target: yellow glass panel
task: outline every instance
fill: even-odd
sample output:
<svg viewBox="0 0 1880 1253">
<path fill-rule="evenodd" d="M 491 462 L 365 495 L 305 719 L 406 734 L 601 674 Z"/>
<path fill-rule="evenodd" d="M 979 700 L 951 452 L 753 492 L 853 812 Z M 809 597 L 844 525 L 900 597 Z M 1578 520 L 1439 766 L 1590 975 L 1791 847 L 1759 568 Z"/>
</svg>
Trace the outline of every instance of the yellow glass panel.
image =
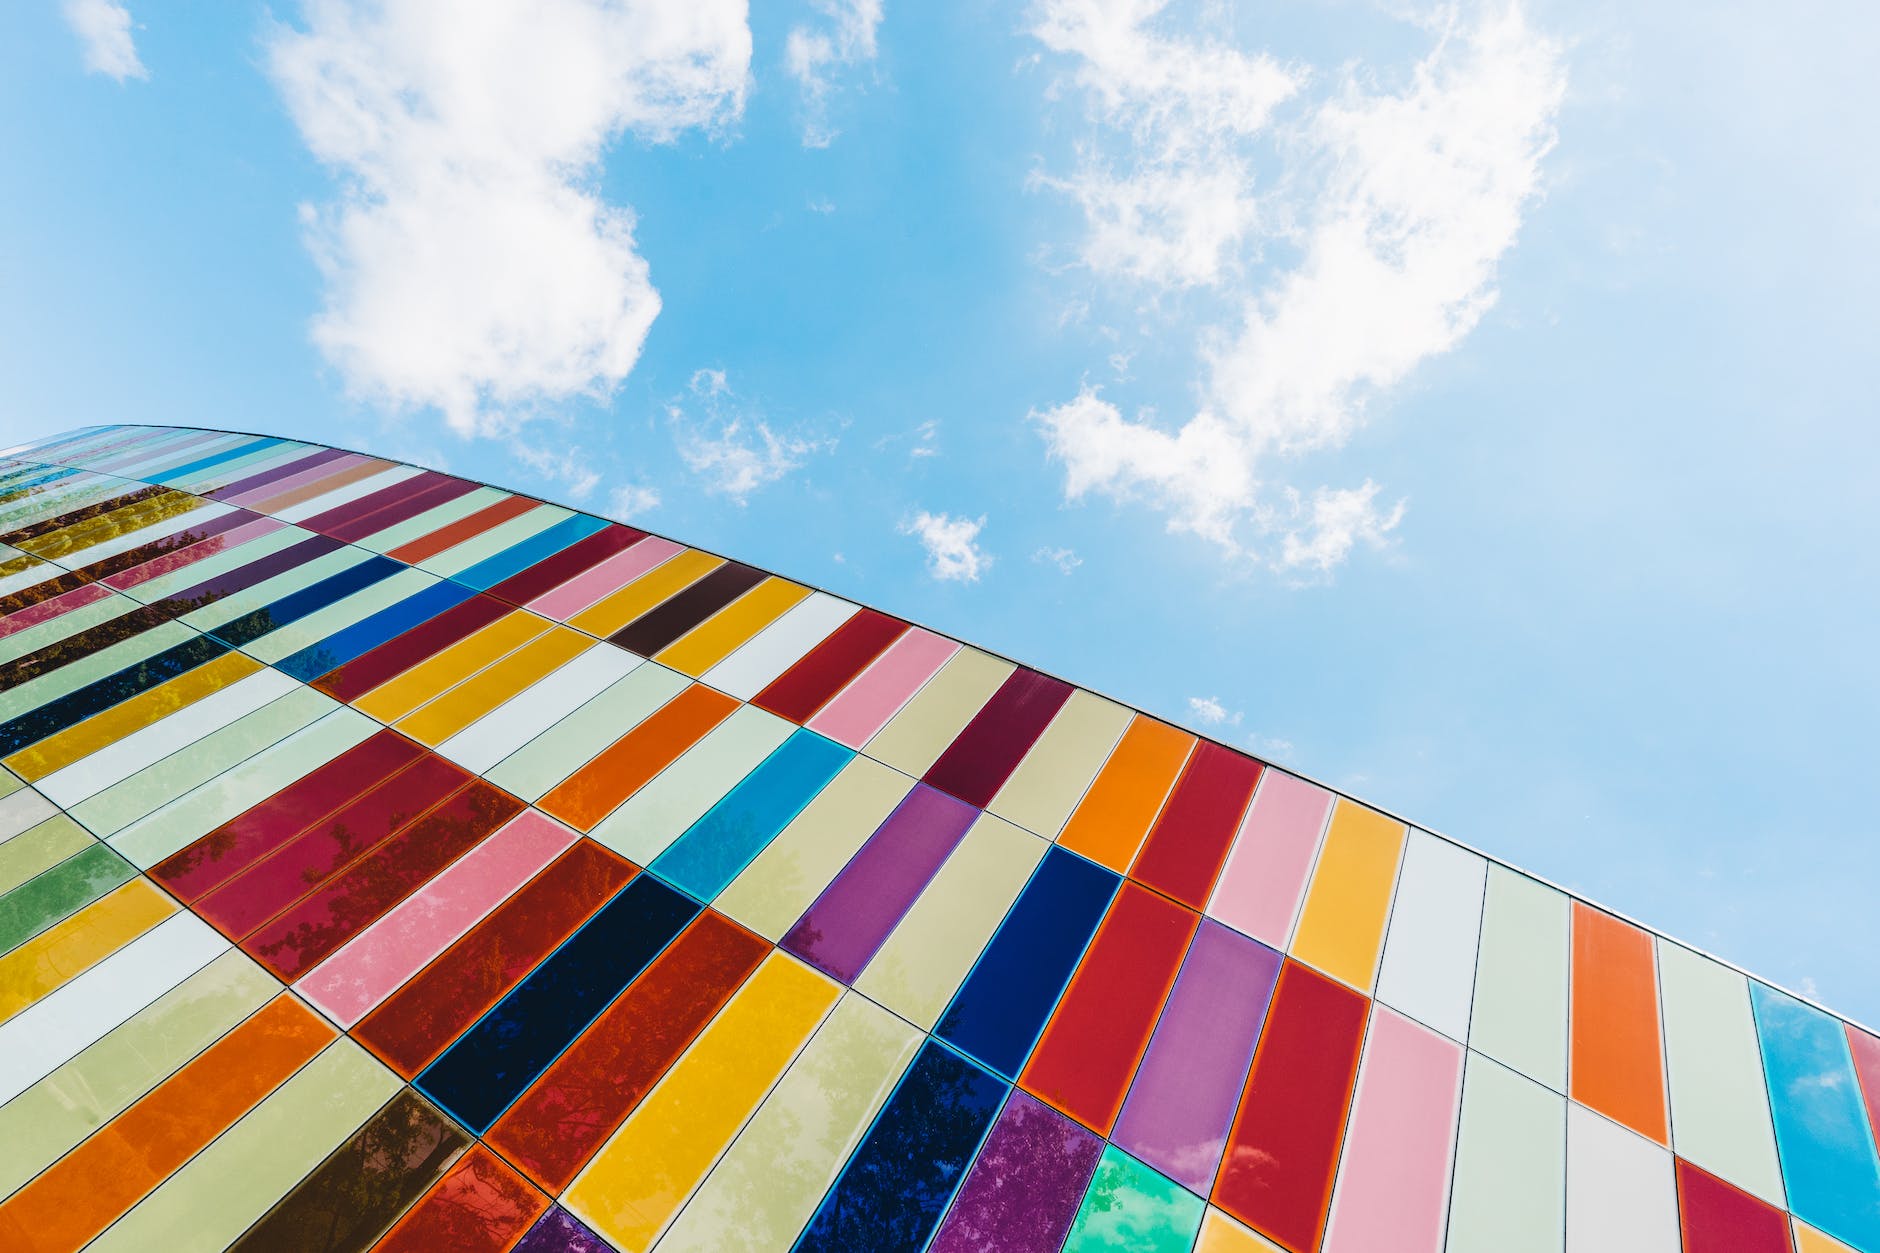
<svg viewBox="0 0 1880 1253">
<path fill-rule="evenodd" d="M 47 564 L 29 555 L 18 555 L 0 562 L 0 578 L 6 578 L 27 571 L 35 566 Z"/>
<path fill-rule="evenodd" d="M 1399 859 L 1407 835 L 1404 825 L 1354 802 L 1340 798 L 1330 824 L 1291 951 L 1294 957 L 1368 993 L 1374 980 Z"/>
<path fill-rule="evenodd" d="M 198 507 L 204 503 L 200 497 L 172 490 L 20 543 L 18 548 L 54 560 Z"/>
<path fill-rule="evenodd" d="M 523 691 L 594 644 L 593 640 L 574 631 L 556 628 L 540 636 L 441 695 L 398 723 L 399 730 L 433 747 Z"/>
<path fill-rule="evenodd" d="M 0 1022 L 11 1018 L 174 913 L 178 907 L 172 899 L 140 877 L 129 882 L 0 958 Z"/>
<path fill-rule="evenodd" d="M 1221 1211 L 1210 1206 L 1194 1248 L 1194 1253 L 1286 1253 L 1282 1248 L 1234 1220 Z"/>
<path fill-rule="evenodd" d="M 1798 1220 L 1794 1220 L 1795 1253 L 1856 1253 L 1852 1248 L 1804 1224 Z"/>
<path fill-rule="evenodd" d="M 677 554 L 568 620 L 569 625 L 597 636 L 610 635 L 680 590 L 723 564 L 723 559 L 695 550 L 688 549 Z"/>
<path fill-rule="evenodd" d="M 649 1249 L 706 1175 L 841 992 L 833 982 L 783 952 L 773 953 L 568 1189 L 562 1200 L 574 1213 L 619 1248 L 635 1253 Z"/>
<path fill-rule="evenodd" d="M 657 661 L 694 677 L 700 676 L 806 597 L 808 588 L 771 576 L 727 607 L 657 654 Z"/>
<path fill-rule="evenodd" d="M 552 622 L 519 610 L 500 618 L 353 701 L 355 708 L 390 725 L 444 691 L 551 628 Z"/>
<path fill-rule="evenodd" d="M 263 668 L 261 663 L 241 653 L 229 652 L 99 713 L 10 756 L 4 764 L 28 780 L 39 779 L 113 743 Z"/>
</svg>

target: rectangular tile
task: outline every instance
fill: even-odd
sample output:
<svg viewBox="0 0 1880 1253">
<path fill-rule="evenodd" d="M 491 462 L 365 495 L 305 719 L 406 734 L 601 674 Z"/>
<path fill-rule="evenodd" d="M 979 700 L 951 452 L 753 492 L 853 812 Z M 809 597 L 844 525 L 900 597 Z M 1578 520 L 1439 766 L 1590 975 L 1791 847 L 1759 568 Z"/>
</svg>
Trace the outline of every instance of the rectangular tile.
<svg viewBox="0 0 1880 1253">
<path fill-rule="evenodd" d="M 1120 873 L 1127 872 L 1196 742 L 1194 737 L 1144 715 L 1135 715 L 1057 838 L 1060 844 Z"/>
<path fill-rule="evenodd" d="M 1076 688 L 1043 733 L 986 807 L 991 812 L 1048 839 L 1055 840 L 1128 725 L 1131 715 L 1127 708 Z"/>
<path fill-rule="evenodd" d="M 1471 1047 L 1563 1094 L 1567 1087 L 1570 915 L 1566 896 L 1505 867 L 1491 865 L 1489 869 L 1469 1041 Z"/>
<path fill-rule="evenodd" d="M 1115 897 L 1021 1075 L 1021 1087 L 1101 1134 L 1109 1135 L 1197 927 L 1200 916 L 1128 880 Z"/>
<path fill-rule="evenodd" d="M 1055 847 L 1048 852 L 938 1023 L 935 1034 L 1005 1075 L 1018 1074 L 1120 883 L 1115 874 Z"/>
<path fill-rule="evenodd" d="M 922 777 L 1016 668 L 1011 664 L 970 648 L 963 648 L 867 743 L 867 753 L 911 775 Z"/>
<path fill-rule="evenodd" d="M 1256 760 L 1211 742 L 1201 742 L 1191 754 L 1131 869 L 1130 876 L 1198 910 L 1205 907 L 1263 769 Z"/>
<path fill-rule="evenodd" d="M 590 842 L 581 840 L 496 908 L 352 1028 L 353 1035 L 404 1076 L 416 1075 L 631 880 L 635 869 Z"/>
<path fill-rule="evenodd" d="M 385 723 L 392 724 L 554 628 L 547 620 L 517 611 L 503 616 L 443 648 L 366 693 L 347 701 L 363 712 Z M 336 685 L 322 684 L 331 694 L 339 695 Z"/>
<path fill-rule="evenodd" d="M 554 671 L 597 645 L 578 632 L 557 627 L 547 630 L 398 721 L 399 730 L 433 747 L 452 737 Z"/>
<path fill-rule="evenodd" d="M 1446 1253 L 1558 1253 L 1565 1247 L 1566 1101 L 1558 1093 L 1481 1054 L 1468 1053 L 1449 1212 Z"/>
<path fill-rule="evenodd" d="M 488 596 L 477 596 L 445 608 L 331 670 L 321 673 L 316 686 L 339 700 L 351 702 L 387 684 L 488 627 L 513 612 L 502 602 Z"/>
<path fill-rule="evenodd" d="M 642 663 L 509 755 L 487 772 L 487 777 L 514 794 L 534 803 L 595 757 L 619 736 L 622 728 L 639 724 L 685 689 L 685 678 L 654 663 Z M 607 650 L 626 660 L 635 660 L 617 650 Z"/>
<path fill-rule="evenodd" d="M 1374 982 L 1406 832 L 1403 824 L 1342 797 L 1334 808 L 1290 949 L 1292 955 L 1368 993 Z"/>
<path fill-rule="evenodd" d="M 913 626 L 898 637 L 845 686 L 828 699 L 805 725 L 852 747 L 861 748 L 961 649 L 957 642 Z"/>
<path fill-rule="evenodd" d="M 1112 1146 L 1106 1149 L 1064 1246 L 1065 1253 L 1182 1253 L 1192 1246 L 1204 1215 L 1205 1203 L 1157 1172 Z"/>
<path fill-rule="evenodd" d="M 619 1248 L 637 1253 L 651 1248 L 836 1001 L 838 989 L 820 975 L 784 955 L 773 953 L 579 1176 L 563 1198 L 563 1204 Z"/>
<path fill-rule="evenodd" d="M 638 876 L 425 1070 L 416 1083 L 456 1118 L 480 1135 L 667 945 L 696 916 L 699 906 L 651 876 Z"/>
<path fill-rule="evenodd" d="M 530 610 L 564 623 L 580 612 L 631 583 L 650 570 L 680 553 L 687 551 L 683 546 L 659 536 L 648 536 L 627 549 L 605 559 L 594 566 L 529 602 Z"/>
<path fill-rule="evenodd" d="M 1285 948 L 1290 940 L 1334 800 L 1328 791 L 1271 767 L 1265 770 L 1209 903 L 1208 914 L 1272 947 Z"/>
<path fill-rule="evenodd" d="M 1825 1013 L 1753 980 L 1750 991 L 1770 1094 L 1776 1139 L 1790 1208 L 1802 1221 L 1858 1248 L 1880 1247 L 1880 1168 L 1843 1025 Z"/>
<path fill-rule="evenodd" d="M 6 1022 L 148 931 L 175 912 L 176 904 L 141 878 L 124 885 L 0 958 L 0 1024 Z"/>
<path fill-rule="evenodd" d="M 1573 910 L 1571 1097 L 1661 1144 L 1668 1142 L 1668 1134 L 1654 946 L 1649 934 L 1576 900 Z"/>
<path fill-rule="evenodd" d="M 610 641 L 643 656 L 653 656 L 755 588 L 766 576 L 760 571 L 736 561 L 727 561 L 685 588 L 609 635 Z"/>
<path fill-rule="evenodd" d="M 1408 1253 L 1442 1253 L 1450 1183 L 1450 1156 L 1456 1135 L 1464 1052 L 1460 1044 L 1384 1007 L 1372 1014 L 1324 1246 L 1327 1253 L 1362 1253 L 1386 1247 Z"/>
<path fill-rule="evenodd" d="M 1059 1249 L 1080 1209 L 1104 1148 L 1102 1138 L 1021 1090 L 1012 1092 L 961 1183 L 954 1202 L 929 1247 L 932 1253 L 982 1253 L 1006 1250 Z"/>
<path fill-rule="evenodd" d="M 580 830 L 590 830 L 624 801 L 721 724 L 736 708 L 734 701 L 696 683 L 683 690 L 631 728 L 540 799 L 541 808 Z"/>
<path fill-rule="evenodd" d="M 814 592 L 796 601 L 774 620 L 710 666 L 703 676 L 705 682 L 740 699 L 749 700 L 828 637 L 858 612 L 858 606 L 823 592 Z"/>
<path fill-rule="evenodd" d="M 868 1129 L 921 1042 L 919 1033 L 859 995 L 845 994 L 658 1243 L 660 1253 L 753 1253 L 790 1246 Z M 790 1169 L 779 1172 L 775 1164 L 786 1161 Z"/>
<path fill-rule="evenodd" d="M 1211 1200 L 1229 1213 L 1291 1250 L 1317 1249 L 1324 1228 L 1370 1005 L 1366 997 L 1290 960 L 1282 970 Z"/>
<path fill-rule="evenodd" d="M 909 791 L 913 781 L 868 758 L 855 755 L 810 803 L 766 846 L 713 903 L 717 909 L 774 942 L 779 941 Z"/>
<path fill-rule="evenodd" d="M 1671 1156 L 1664 1149 L 1574 1102 L 1567 1106 L 1566 1253 L 1680 1253 L 1677 1199 Z"/>
<path fill-rule="evenodd" d="M 16 1096 L 229 948 L 226 941 L 194 916 L 181 912 L 156 925 L 0 1026 L 0 1104 Z"/>
<path fill-rule="evenodd" d="M 1280 954 L 1209 919 L 1198 929 L 1111 1135 L 1116 1144 L 1201 1196 L 1211 1191 L 1281 965 Z"/>
<path fill-rule="evenodd" d="M 64 861 L 52 866 L 0 898 L 0 954 L 10 951 L 130 880 L 137 871 L 106 845 L 94 842 Z"/>
<path fill-rule="evenodd" d="M 690 675 L 701 676 L 810 595 L 809 588 L 772 576 L 765 578 L 740 597 L 659 651 L 657 655 L 664 664 Z"/>
<path fill-rule="evenodd" d="M 1747 979 L 1743 975 L 1661 938 L 1657 942 L 1672 1133 L 1677 1154 L 1709 1172 L 1778 1206 L 1785 1203 L 1767 1089 L 1761 1063 Z"/>
<path fill-rule="evenodd" d="M 695 550 L 688 549 L 672 556 L 568 619 L 569 625 L 598 636 L 609 636 L 680 591 L 723 565 L 724 559 Z"/>
<path fill-rule="evenodd" d="M 703 903 L 709 903 L 804 808 L 854 755 L 851 751 L 805 729 L 797 730 L 656 858 L 650 869 Z"/>
<path fill-rule="evenodd" d="M 587 649 L 443 741 L 437 751 L 471 770 L 483 773 L 561 720 L 597 694 L 625 676 L 639 664 L 638 660 L 617 650 L 596 647 Z"/>
<path fill-rule="evenodd" d="M 1002 1106 L 1009 1089 L 1002 1080 L 931 1040 L 924 1045 L 794 1247 L 806 1253 L 854 1250 L 918 1250 L 924 1247 L 944 1213 L 960 1177 L 960 1165 L 970 1159 Z"/>
<path fill-rule="evenodd" d="M 591 836 L 636 863 L 647 866 L 788 737 L 790 724 L 748 705 L 738 709 L 593 828 Z"/>
<path fill-rule="evenodd" d="M 550 1207 L 550 1200 L 486 1148 L 478 1144 L 460 1157 L 373 1248 L 374 1253 L 423 1253 L 446 1248 L 456 1253 L 504 1253 L 526 1234 L 535 1220 Z"/>
<path fill-rule="evenodd" d="M 319 964 L 296 984 L 296 991 L 343 1027 L 349 1027 L 463 935 L 575 842 L 578 834 L 530 809 L 519 815 Z"/>
<path fill-rule="evenodd" d="M 1793 1253 L 1788 1217 L 1782 1212 L 1679 1158 L 1675 1164 L 1681 1238 L 1683 1253 Z"/>
<path fill-rule="evenodd" d="M 606 524 L 593 533 L 586 535 L 549 556 L 544 557 L 489 587 L 491 594 L 512 604 L 526 606 L 576 577 L 644 541 L 647 534 L 634 528 L 615 524 Z"/>
<path fill-rule="evenodd" d="M 908 629 L 907 623 L 872 610 L 862 609 L 847 618 L 813 648 L 751 698 L 752 703 L 797 723 L 805 723 Z"/>
<path fill-rule="evenodd" d="M 1423 831 L 1412 831 L 1406 845 L 1377 984 L 1377 999 L 1458 1041 L 1467 1040 L 1487 872 L 1486 859 Z"/>
<path fill-rule="evenodd" d="M 961 841 L 979 813 L 973 807 L 923 784 L 906 796 L 785 936 L 782 947 L 843 983 L 853 983 Z"/>
<path fill-rule="evenodd" d="M 486 1138 L 546 1189 L 560 1193 L 771 951 L 768 944 L 721 916 L 708 911 L 698 916 L 493 1125 Z"/>
</svg>

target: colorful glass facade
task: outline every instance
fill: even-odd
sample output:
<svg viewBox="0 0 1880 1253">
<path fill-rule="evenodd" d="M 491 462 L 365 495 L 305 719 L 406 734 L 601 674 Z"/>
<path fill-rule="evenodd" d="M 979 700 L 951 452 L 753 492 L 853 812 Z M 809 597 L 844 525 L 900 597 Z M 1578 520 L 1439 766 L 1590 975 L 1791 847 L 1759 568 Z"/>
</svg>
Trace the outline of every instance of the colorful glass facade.
<svg viewBox="0 0 1880 1253">
<path fill-rule="evenodd" d="M 1880 1039 L 1740 972 L 1388 814 L 1051 677 L 793 581 L 603 519 L 408 465 L 279 439 L 189 429 L 110 427 L 77 431 L 0 457 L 0 1244 L 7 1249 L 1048 1250 L 1880 1253 Z"/>
</svg>

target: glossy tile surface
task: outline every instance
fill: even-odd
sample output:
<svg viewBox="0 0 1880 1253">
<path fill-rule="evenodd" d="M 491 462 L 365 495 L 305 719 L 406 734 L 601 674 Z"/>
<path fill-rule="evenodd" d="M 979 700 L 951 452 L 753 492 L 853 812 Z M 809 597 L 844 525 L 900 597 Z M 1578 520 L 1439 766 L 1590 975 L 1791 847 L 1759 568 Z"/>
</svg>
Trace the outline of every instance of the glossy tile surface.
<svg viewBox="0 0 1880 1253">
<path fill-rule="evenodd" d="M 0 1243 L 9 1248 L 509 1250 L 1201 1250 L 1205 1253 L 1622 1250 L 1880 1253 L 1880 1036 L 1405 821 L 1055 678 L 794 580 L 590 514 L 354 452 L 224 432 L 101 426 L 0 454 Z"/>
</svg>

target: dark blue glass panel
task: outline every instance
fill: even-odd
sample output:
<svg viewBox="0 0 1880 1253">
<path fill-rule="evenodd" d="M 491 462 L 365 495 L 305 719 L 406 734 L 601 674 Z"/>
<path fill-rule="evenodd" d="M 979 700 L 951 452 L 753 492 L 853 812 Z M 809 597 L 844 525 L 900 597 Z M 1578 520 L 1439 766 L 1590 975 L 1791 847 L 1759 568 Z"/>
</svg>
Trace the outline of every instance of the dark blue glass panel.
<svg viewBox="0 0 1880 1253">
<path fill-rule="evenodd" d="M 941 1019 L 935 1033 L 1009 1078 L 1019 1073 L 1120 882 L 1119 875 L 1055 846 L 1046 856 Z"/>
<path fill-rule="evenodd" d="M 608 526 L 606 520 L 582 514 L 574 514 L 539 533 L 512 546 L 452 576 L 457 581 L 478 590 L 485 590 L 511 577 L 537 562 Z"/>
<path fill-rule="evenodd" d="M 700 911 L 696 903 L 652 876 L 643 874 L 633 880 L 421 1074 L 415 1084 L 460 1122 L 482 1135 L 505 1110 Z"/>
<path fill-rule="evenodd" d="M 198 637 L 182 643 L 49 702 L 0 725 L 0 756 L 8 755 L 159 684 L 184 673 L 228 651 L 228 645 L 209 637 Z"/>
<path fill-rule="evenodd" d="M 278 438 L 267 438 L 246 443 L 224 451 L 189 462 L 164 472 L 163 477 L 152 481 L 166 484 L 236 458 L 243 457 L 287 442 Z"/>
<path fill-rule="evenodd" d="M 406 568 L 405 564 L 383 556 L 374 556 L 267 605 L 240 616 L 214 629 L 213 634 L 234 646 L 238 647 L 329 606 Z"/>
<path fill-rule="evenodd" d="M 847 1253 L 856 1250 L 920 1253 L 1009 1090 L 1004 1082 L 943 1046 L 928 1041 L 796 1244 L 796 1250 Z"/>
<path fill-rule="evenodd" d="M 290 655 L 276 664 L 277 668 L 304 682 L 309 682 L 470 598 L 475 592 L 444 579 L 368 617 Z"/>
<path fill-rule="evenodd" d="M 655 860 L 652 870 L 703 902 L 709 903 L 803 808 L 854 755 L 850 750 L 813 732 L 800 728 Z"/>
</svg>

